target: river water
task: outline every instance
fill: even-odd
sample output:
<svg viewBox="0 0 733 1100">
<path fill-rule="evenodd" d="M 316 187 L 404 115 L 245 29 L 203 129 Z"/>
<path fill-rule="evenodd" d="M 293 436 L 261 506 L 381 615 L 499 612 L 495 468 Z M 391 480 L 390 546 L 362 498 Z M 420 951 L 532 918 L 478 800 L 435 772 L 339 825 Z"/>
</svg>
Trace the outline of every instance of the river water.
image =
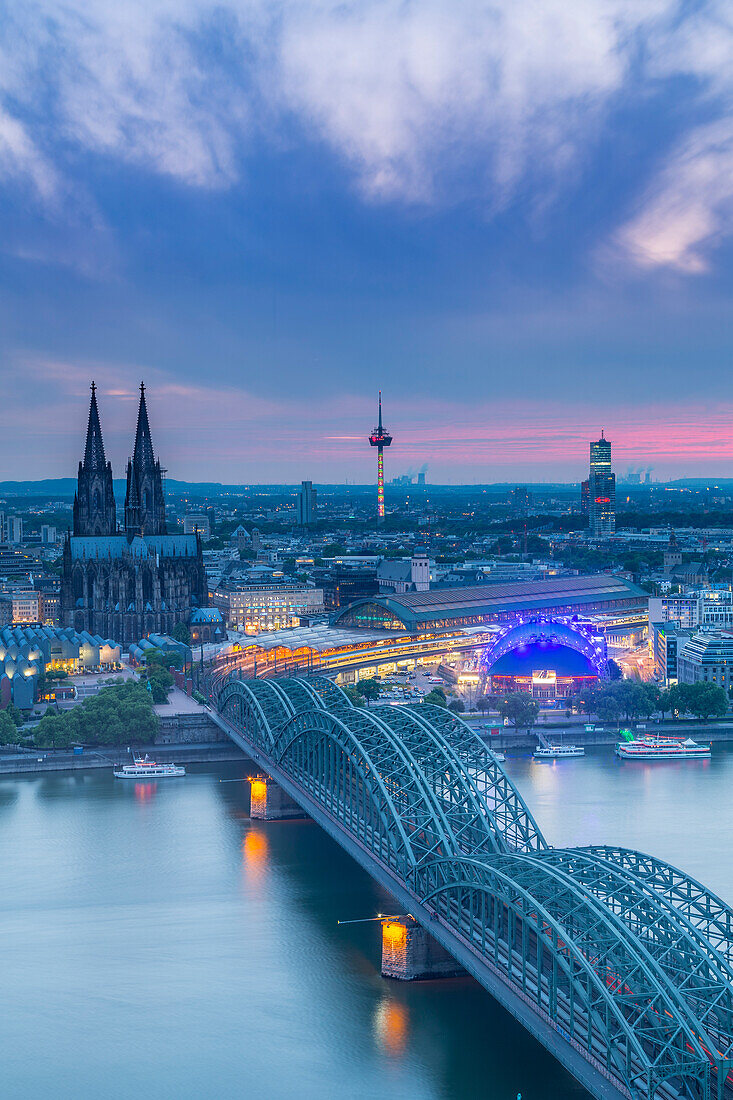
<svg viewBox="0 0 733 1100">
<path fill-rule="evenodd" d="M 587 1094 L 469 978 L 402 985 L 381 979 L 379 924 L 336 925 L 338 919 L 369 917 L 390 907 L 385 894 L 312 822 L 251 823 L 246 785 L 219 780 L 241 777 L 244 766 L 191 766 L 185 779 L 128 785 L 101 771 L 0 779 L 0 970 L 4 1012 L 0 1028 L 0 1094 L 3 1100 L 253 1098 L 272 1100 L 517 1100 L 587 1100 Z M 733 868 L 730 857 L 733 748 L 715 746 L 713 760 L 646 764 L 616 761 L 608 747 L 589 750 L 586 758 L 539 765 L 526 756 L 509 757 L 507 767 L 552 844 L 603 841 L 630 845 L 667 857 L 733 901 Z"/>
</svg>

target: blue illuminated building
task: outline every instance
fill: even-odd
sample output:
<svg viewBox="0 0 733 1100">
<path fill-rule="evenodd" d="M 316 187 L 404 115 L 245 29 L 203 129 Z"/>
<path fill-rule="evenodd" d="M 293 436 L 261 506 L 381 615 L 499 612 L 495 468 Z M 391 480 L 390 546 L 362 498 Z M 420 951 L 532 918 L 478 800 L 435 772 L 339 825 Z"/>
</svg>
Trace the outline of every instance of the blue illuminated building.
<svg viewBox="0 0 733 1100">
<path fill-rule="evenodd" d="M 575 617 L 558 617 L 520 619 L 505 628 L 484 651 L 480 660 L 480 667 L 487 680 L 487 689 L 502 694 L 517 691 L 528 692 L 541 703 L 574 696 L 583 687 L 609 676 L 606 641 L 593 623 Z"/>
</svg>

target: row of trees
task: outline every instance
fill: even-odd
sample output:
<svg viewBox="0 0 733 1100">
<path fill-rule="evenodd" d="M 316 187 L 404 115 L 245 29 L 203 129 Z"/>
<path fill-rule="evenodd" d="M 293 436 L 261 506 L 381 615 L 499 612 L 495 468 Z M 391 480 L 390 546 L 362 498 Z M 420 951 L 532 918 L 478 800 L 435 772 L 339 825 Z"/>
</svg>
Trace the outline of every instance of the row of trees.
<svg viewBox="0 0 733 1100">
<path fill-rule="evenodd" d="M 714 717 L 723 717 L 728 711 L 728 699 L 724 690 L 718 685 L 708 682 L 674 685 L 667 690 L 661 689 L 655 684 L 632 680 L 622 680 L 615 683 L 599 683 L 580 693 L 575 701 L 581 711 L 607 722 L 616 722 L 622 719 L 629 721 L 658 714 L 663 717 L 668 713 L 673 717 L 681 717 L 688 714 L 704 720 Z"/>
<path fill-rule="evenodd" d="M 74 708 L 59 714 L 47 713 L 36 726 L 33 735 L 33 743 L 39 748 L 67 748 L 74 744 L 97 745 L 120 745 L 132 743 L 153 743 L 161 722 L 154 711 L 151 693 L 141 684 L 129 680 L 124 683 L 103 689 Z"/>
</svg>

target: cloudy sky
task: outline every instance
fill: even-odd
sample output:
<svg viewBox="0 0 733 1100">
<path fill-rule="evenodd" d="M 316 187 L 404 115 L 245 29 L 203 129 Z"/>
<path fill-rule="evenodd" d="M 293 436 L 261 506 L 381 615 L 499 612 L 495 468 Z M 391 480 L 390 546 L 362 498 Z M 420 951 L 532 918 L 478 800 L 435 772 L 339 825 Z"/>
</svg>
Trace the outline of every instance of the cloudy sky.
<svg viewBox="0 0 733 1100">
<path fill-rule="evenodd" d="M 364 439 L 374 420 L 379 385 L 393 442 L 387 476 L 427 466 L 435 482 L 580 479 L 587 464 L 587 441 L 604 429 L 615 445 L 617 469 L 654 466 L 655 476 L 733 476 L 731 326 L 733 197 L 733 6 L 726 0 L 493 0 L 0 0 L 0 479 L 73 475 L 82 444 L 89 380 L 97 379 L 107 449 L 119 476 L 132 442 L 137 383 L 147 381 L 154 441 L 172 477 L 225 481 L 370 480 L 375 460 Z"/>
</svg>

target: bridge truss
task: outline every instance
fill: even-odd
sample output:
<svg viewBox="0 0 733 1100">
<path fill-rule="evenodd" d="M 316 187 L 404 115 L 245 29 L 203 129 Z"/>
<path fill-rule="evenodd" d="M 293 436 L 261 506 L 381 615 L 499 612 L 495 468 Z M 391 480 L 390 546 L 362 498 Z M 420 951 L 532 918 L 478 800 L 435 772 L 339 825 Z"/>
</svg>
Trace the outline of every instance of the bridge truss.
<svg viewBox="0 0 733 1100">
<path fill-rule="evenodd" d="M 549 846 L 522 798 L 488 748 L 461 720 L 438 706 L 358 707 L 329 679 L 245 680 L 234 674 L 220 686 L 216 703 L 230 735 L 348 850 L 596 1096 L 634 1100 L 733 1100 L 733 910 L 699 883 L 665 862 L 632 850 L 602 846 L 559 850 Z"/>
</svg>

